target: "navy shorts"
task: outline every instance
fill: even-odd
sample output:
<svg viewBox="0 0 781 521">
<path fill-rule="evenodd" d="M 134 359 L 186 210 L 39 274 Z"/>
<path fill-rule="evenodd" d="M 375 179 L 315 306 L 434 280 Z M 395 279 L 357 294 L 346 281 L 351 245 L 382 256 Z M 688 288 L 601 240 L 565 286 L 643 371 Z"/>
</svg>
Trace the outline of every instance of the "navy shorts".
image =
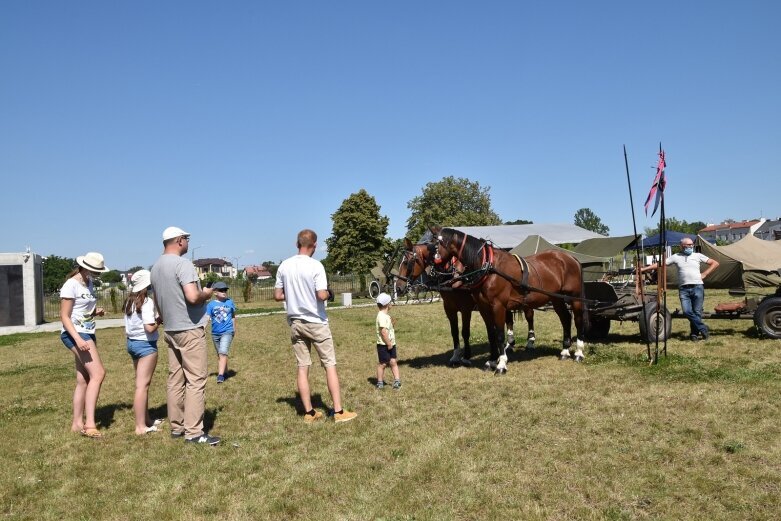
<svg viewBox="0 0 781 521">
<path fill-rule="evenodd" d="M 395 344 L 390 351 L 385 344 L 376 344 L 379 363 L 384 364 L 388 364 L 391 359 L 397 359 L 397 348 Z"/>
<path fill-rule="evenodd" d="M 60 337 L 62 341 L 66 348 L 70 350 L 76 347 L 76 344 L 72 336 L 66 331 L 62 333 Z M 79 336 L 86 341 L 91 340 L 96 344 L 96 337 L 94 334 L 80 333 L 79 332 Z"/>
</svg>

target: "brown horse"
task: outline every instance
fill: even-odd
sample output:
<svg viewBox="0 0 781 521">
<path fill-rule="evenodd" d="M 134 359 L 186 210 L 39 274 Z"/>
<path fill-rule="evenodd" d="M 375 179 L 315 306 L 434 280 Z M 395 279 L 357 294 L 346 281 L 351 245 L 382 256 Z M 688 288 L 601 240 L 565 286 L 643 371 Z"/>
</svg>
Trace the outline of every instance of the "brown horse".
<svg viewBox="0 0 781 521">
<path fill-rule="evenodd" d="M 550 302 L 559 318 L 563 329 L 563 348 L 560 356 L 562 360 L 570 358 L 572 314 L 574 314 L 577 336 L 575 360 L 582 361 L 587 314 L 584 306 L 582 273 L 580 264 L 572 255 L 557 251 L 545 251 L 522 259 L 496 248 L 488 242 L 450 228 L 432 228 L 437 248 L 437 262 L 447 262 L 455 256 L 464 264 L 465 271 L 461 276 L 465 286 L 470 289 L 487 328 L 491 350 L 490 367 L 496 361 L 496 370 L 503 374 L 506 370 L 506 351 L 499 355 L 499 348 L 504 342 L 504 319 L 508 310 L 538 308 Z M 567 308 L 568 302 L 572 312 Z"/>
<path fill-rule="evenodd" d="M 454 273 L 448 270 L 435 276 L 434 283 L 441 287 L 440 295 L 446 315 L 449 321 L 453 343 L 453 355 L 448 363 L 452 366 L 460 364 L 471 365 L 471 349 L 469 341 L 471 330 L 471 317 L 476 305 L 471 293 L 468 289 L 440 286 L 453 277 Z M 421 244 L 413 245 L 409 239 L 405 239 L 405 249 L 399 269 L 399 274 L 396 280 L 396 289 L 399 294 L 403 294 L 406 290 L 408 283 L 417 279 L 425 274 L 429 266 L 433 266 L 436 249 L 434 244 Z M 512 312 L 508 311 L 505 318 L 505 322 L 507 329 L 507 347 L 514 347 L 513 318 Z M 529 327 L 529 335 L 527 341 L 527 348 L 533 348 L 534 344 L 533 319 L 533 309 L 529 308 L 524 311 Z M 462 321 L 461 335 L 463 339 L 463 351 L 460 345 L 458 322 L 458 313 L 461 313 Z M 460 263 L 457 263 L 457 270 L 461 271 Z"/>
</svg>

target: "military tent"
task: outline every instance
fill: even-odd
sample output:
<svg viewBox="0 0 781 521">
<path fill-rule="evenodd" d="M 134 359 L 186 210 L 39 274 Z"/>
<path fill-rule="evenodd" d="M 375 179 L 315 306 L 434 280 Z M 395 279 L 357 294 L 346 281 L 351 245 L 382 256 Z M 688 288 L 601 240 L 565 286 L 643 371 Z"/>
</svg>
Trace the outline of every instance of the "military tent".
<svg viewBox="0 0 781 521">
<path fill-rule="evenodd" d="M 752 235 L 748 235 L 737 242 L 723 246 L 714 246 L 699 236 L 697 244 L 703 254 L 716 260 L 721 264 L 705 281 L 706 287 L 715 288 L 737 288 L 776 287 L 781 285 L 781 241 L 768 241 L 759 239 Z"/>
<path fill-rule="evenodd" d="M 576 258 L 582 266 L 584 279 L 588 281 L 598 280 L 602 278 L 610 261 L 610 258 L 598 257 L 575 252 L 561 248 L 549 242 L 543 237 L 539 235 L 530 235 L 524 240 L 510 251 L 511 254 L 526 257 L 534 254 L 552 250 L 565 252 Z"/>
<path fill-rule="evenodd" d="M 603 237 L 587 239 L 576 245 L 574 249 L 575 252 L 598 257 L 614 257 L 620 255 L 626 250 L 632 247 L 640 236 L 628 235 L 629 236 L 609 237 Z"/>
</svg>

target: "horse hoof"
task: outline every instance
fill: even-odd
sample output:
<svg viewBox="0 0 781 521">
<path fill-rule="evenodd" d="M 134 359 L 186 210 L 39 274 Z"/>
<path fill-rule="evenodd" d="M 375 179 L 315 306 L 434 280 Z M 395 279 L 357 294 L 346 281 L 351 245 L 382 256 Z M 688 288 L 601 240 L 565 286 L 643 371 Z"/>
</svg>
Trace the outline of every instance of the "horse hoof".
<svg viewBox="0 0 781 521">
<path fill-rule="evenodd" d="M 465 358 L 460 360 L 460 364 L 467 367 L 471 367 L 472 364 L 470 360 Z"/>
<path fill-rule="evenodd" d="M 507 371 L 507 369 L 505 368 L 499 368 L 494 371 L 494 375 L 505 375 Z"/>
<path fill-rule="evenodd" d="M 578 363 L 583 362 L 584 358 L 583 356 L 576 356 L 574 359 L 574 361 Z"/>
</svg>

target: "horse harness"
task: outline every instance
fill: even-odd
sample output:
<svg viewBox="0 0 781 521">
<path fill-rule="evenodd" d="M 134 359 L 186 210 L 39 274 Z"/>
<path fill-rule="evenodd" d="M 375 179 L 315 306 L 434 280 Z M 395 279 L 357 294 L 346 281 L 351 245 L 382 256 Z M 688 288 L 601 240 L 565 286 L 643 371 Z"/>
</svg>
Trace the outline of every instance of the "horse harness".
<svg viewBox="0 0 781 521">
<path fill-rule="evenodd" d="M 456 270 L 456 275 L 444 284 L 450 286 L 459 281 L 464 281 L 464 289 L 473 290 L 480 287 L 484 283 L 487 276 L 493 273 L 505 279 L 518 289 L 524 296 L 531 292 L 540 293 L 552 298 L 560 299 L 566 302 L 579 301 L 587 303 L 594 303 L 598 301 L 551 292 L 540 288 L 529 285 L 529 264 L 523 257 L 512 254 L 519 264 L 522 272 L 520 281 L 496 268 L 493 263 L 494 255 L 494 246 L 488 241 L 483 241 L 480 248 L 483 252 L 481 268 L 465 274 L 459 274 Z M 465 233 L 459 253 L 462 254 L 468 235 Z M 486 250 L 488 250 L 488 258 L 486 261 Z"/>
</svg>

